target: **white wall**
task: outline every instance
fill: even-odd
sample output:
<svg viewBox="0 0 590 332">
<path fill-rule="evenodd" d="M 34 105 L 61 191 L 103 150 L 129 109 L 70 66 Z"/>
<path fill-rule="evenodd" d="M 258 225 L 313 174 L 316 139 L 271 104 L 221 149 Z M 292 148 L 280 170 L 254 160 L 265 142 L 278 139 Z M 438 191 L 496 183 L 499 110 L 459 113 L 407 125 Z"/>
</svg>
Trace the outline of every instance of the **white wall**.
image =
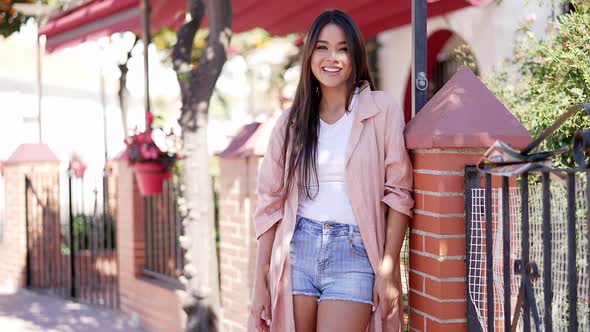
<svg viewBox="0 0 590 332">
<path fill-rule="evenodd" d="M 517 35 L 517 27 L 528 15 L 535 14 L 537 18 L 533 30 L 536 36 L 543 36 L 548 20 L 552 15 L 551 7 L 547 4 L 540 6 L 535 0 L 526 5 L 524 0 L 505 0 L 499 5 L 493 3 L 485 7 L 468 7 L 449 14 L 433 18 L 428 20 L 428 32 L 429 36 L 436 31 L 444 29 L 450 30 L 466 41 L 471 47 L 481 73 L 485 73 L 490 70 L 504 58 L 512 56 Z M 378 40 L 381 45 L 379 52 L 379 71 L 381 88 L 391 94 L 403 104 L 407 80 L 410 73 L 412 45 L 411 26 L 408 25 L 379 34 Z"/>
</svg>

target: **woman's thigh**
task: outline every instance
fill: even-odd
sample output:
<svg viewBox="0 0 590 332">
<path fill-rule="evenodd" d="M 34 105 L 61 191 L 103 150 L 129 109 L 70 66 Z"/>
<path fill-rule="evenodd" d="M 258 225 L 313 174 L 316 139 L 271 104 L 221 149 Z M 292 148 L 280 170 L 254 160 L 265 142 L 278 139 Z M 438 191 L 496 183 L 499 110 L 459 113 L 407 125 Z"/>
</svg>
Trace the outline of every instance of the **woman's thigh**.
<svg viewBox="0 0 590 332">
<path fill-rule="evenodd" d="M 317 301 L 317 297 L 302 295 L 293 295 L 294 310 L 295 326 L 297 332 L 314 332 L 316 329 L 317 314 L 318 306 Z"/>
<path fill-rule="evenodd" d="M 369 304 L 359 302 L 336 300 L 325 300 L 320 302 L 317 314 L 317 332 L 329 332 L 333 331 L 346 332 L 365 332 L 371 316 L 371 305 Z M 296 332 L 300 332 L 298 328 Z"/>
</svg>

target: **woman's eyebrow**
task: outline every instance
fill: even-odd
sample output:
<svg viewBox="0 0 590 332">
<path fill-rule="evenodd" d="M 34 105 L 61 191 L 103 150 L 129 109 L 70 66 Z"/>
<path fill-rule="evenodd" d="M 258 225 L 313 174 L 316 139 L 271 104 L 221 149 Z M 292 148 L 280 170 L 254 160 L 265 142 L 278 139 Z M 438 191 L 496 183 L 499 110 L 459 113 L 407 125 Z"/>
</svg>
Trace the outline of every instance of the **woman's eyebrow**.
<svg viewBox="0 0 590 332">
<path fill-rule="evenodd" d="M 329 42 L 324 40 L 318 40 L 317 43 L 322 43 L 329 44 Z M 341 41 L 337 44 L 340 45 L 346 44 L 348 43 L 344 40 L 345 41 Z"/>
</svg>

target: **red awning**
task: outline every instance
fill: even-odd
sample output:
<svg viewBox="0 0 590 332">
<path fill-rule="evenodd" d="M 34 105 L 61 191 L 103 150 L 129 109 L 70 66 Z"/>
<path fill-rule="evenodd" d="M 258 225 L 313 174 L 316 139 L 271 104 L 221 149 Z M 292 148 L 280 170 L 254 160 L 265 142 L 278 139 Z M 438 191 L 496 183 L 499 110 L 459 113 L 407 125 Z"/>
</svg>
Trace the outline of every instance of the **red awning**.
<svg viewBox="0 0 590 332">
<path fill-rule="evenodd" d="M 233 30 L 239 33 L 259 26 L 276 35 L 305 31 L 319 13 L 326 9 L 339 8 L 349 13 L 357 22 L 365 36 L 373 36 L 384 30 L 411 23 L 411 0 L 322 0 L 232 0 L 233 10 Z M 63 14 L 51 20 L 40 29 L 39 34 L 47 37 L 46 49 L 51 51 L 122 31 L 140 31 L 140 0 L 94 0 Z M 152 10 L 151 18 L 153 31 L 166 27 L 176 28 L 183 22 L 188 0 L 151 0 Z M 439 15 L 471 5 L 485 5 L 493 0 L 428 0 L 428 13 L 430 17 Z"/>
</svg>

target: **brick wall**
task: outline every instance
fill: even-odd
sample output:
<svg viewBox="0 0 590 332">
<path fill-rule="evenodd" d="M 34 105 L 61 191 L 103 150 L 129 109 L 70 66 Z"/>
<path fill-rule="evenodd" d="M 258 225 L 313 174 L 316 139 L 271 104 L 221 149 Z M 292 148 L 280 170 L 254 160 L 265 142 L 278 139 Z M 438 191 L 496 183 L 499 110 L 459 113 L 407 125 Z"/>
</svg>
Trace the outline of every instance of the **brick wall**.
<svg viewBox="0 0 590 332">
<path fill-rule="evenodd" d="M 142 274 L 145 256 L 145 246 L 144 233 L 145 227 L 143 211 L 143 198 L 139 193 L 132 169 L 123 161 L 112 164 L 117 176 L 117 247 L 119 263 L 119 273 L 120 307 L 122 312 L 150 330 L 156 332 L 168 332 L 184 330 L 186 318 L 182 306 L 180 296 L 182 292 L 170 284 L 147 277 Z"/>
<path fill-rule="evenodd" d="M 411 329 L 418 331 L 467 331 L 466 319 L 465 258 L 466 245 L 465 241 L 464 190 L 464 166 L 477 162 L 484 150 L 473 149 L 418 149 L 411 152 L 414 169 L 415 214 L 411 224 L 410 241 L 410 300 L 411 308 L 410 319 Z"/>
<path fill-rule="evenodd" d="M 250 156 L 242 158 L 220 158 L 219 192 L 220 228 L 220 264 L 222 317 L 221 332 L 246 331 L 246 326 L 253 280 L 256 252 L 256 244 L 255 235 L 252 223 L 252 217 L 256 203 L 256 181 L 261 158 L 257 156 Z"/>
<path fill-rule="evenodd" d="M 48 188 L 52 188 L 52 195 L 59 186 L 59 163 L 53 162 L 31 162 L 21 161 L 17 163 L 7 163 L 3 165 L 4 188 L 4 213 L 4 235 L 0 242 L 0 257 L 2 257 L 2 264 L 0 264 L 0 285 L 6 285 L 10 287 L 26 287 L 26 250 L 25 185 L 25 175 L 30 177 L 34 186 Z M 45 196 L 48 191 L 44 191 L 39 194 Z"/>
</svg>

